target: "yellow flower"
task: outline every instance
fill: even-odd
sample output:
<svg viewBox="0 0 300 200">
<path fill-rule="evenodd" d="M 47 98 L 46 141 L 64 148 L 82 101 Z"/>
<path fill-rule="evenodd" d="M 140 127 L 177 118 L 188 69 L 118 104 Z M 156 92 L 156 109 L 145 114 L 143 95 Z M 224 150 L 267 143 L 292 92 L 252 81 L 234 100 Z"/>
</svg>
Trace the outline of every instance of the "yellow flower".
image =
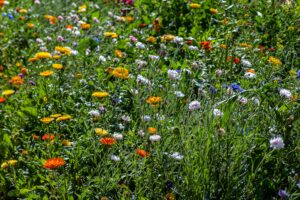
<svg viewBox="0 0 300 200">
<path fill-rule="evenodd" d="M 21 9 L 17 12 L 22 13 L 27 13 L 27 9 Z"/>
<path fill-rule="evenodd" d="M 4 90 L 2 93 L 2 95 L 7 96 L 9 96 L 15 93 L 15 91 L 13 90 Z"/>
<path fill-rule="evenodd" d="M 101 128 L 95 128 L 95 131 L 97 135 L 107 135 L 108 133 L 108 131 Z"/>
<path fill-rule="evenodd" d="M 63 68 L 62 64 L 53 64 L 52 67 L 59 70 Z"/>
<path fill-rule="evenodd" d="M 241 47 L 252 48 L 252 45 L 251 45 L 247 43 L 240 43 L 240 45 Z"/>
<path fill-rule="evenodd" d="M 55 59 L 56 60 L 60 58 L 62 56 L 55 54 L 57 55 L 53 55 L 53 59 Z"/>
<path fill-rule="evenodd" d="M 151 134 L 155 134 L 157 131 L 157 129 L 153 127 L 149 127 L 148 129 L 148 133 Z"/>
<path fill-rule="evenodd" d="M 17 61 L 16 66 L 20 68 L 21 66 L 22 68 L 22 63 L 20 62 L 18 62 Z"/>
<path fill-rule="evenodd" d="M 155 106 L 162 101 L 162 98 L 158 96 L 150 96 L 152 97 L 148 97 L 146 101 L 148 104 Z"/>
<path fill-rule="evenodd" d="M 15 166 L 16 165 L 18 161 L 16 160 L 9 160 L 7 161 L 2 163 L 1 166 L 2 169 L 6 168 L 10 166 Z"/>
<path fill-rule="evenodd" d="M 57 118 L 61 116 L 61 114 L 54 114 L 49 116 L 52 118 Z"/>
<path fill-rule="evenodd" d="M 94 97 L 101 98 L 106 97 L 110 94 L 107 92 L 93 92 L 92 96 Z"/>
<path fill-rule="evenodd" d="M 217 14 L 218 12 L 218 10 L 213 8 L 210 8 L 210 13 L 213 14 Z"/>
<path fill-rule="evenodd" d="M 49 117 L 45 117 L 39 120 L 41 121 L 41 122 L 45 124 L 47 124 L 51 123 L 54 119 L 55 118 Z"/>
<path fill-rule="evenodd" d="M 115 77 L 120 78 L 128 79 L 129 72 L 128 71 L 126 68 L 119 67 L 115 69 L 114 69 L 112 73 Z"/>
<path fill-rule="evenodd" d="M 56 121 L 61 122 L 62 121 L 66 121 L 71 119 L 73 118 L 69 115 L 64 115 L 62 116 L 57 118 Z"/>
<path fill-rule="evenodd" d="M 154 43 L 158 40 L 153 36 L 151 36 L 147 38 L 146 41 L 152 43 Z"/>
<path fill-rule="evenodd" d="M 71 142 L 68 140 L 63 140 L 62 143 L 63 146 L 72 146 L 72 142 Z"/>
<path fill-rule="evenodd" d="M 227 45 L 226 44 L 222 44 L 219 46 L 223 49 L 226 49 L 227 47 Z"/>
<path fill-rule="evenodd" d="M 117 38 L 118 36 L 119 35 L 113 32 L 105 32 L 104 34 L 106 37 Z"/>
<path fill-rule="evenodd" d="M 161 38 L 161 42 L 168 41 L 173 41 L 175 38 L 175 36 L 170 34 L 165 34 L 167 35 L 163 35 Z"/>
<path fill-rule="evenodd" d="M 46 77 L 51 76 L 54 72 L 50 70 L 46 70 L 48 71 L 41 72 L 40 75 Z"/>
<path fill-rule="evenodd" d="M 275 65 L 282 65 L 282 62 L 278 59 L 274 57 L 270 56 L 269 58 L 269 62 Z"/>
<path fill-rule="evenodd" d="M 90 29 L 91 25 L 87 23 L 83 23 L 82 22 L 81 27 L 83 30 L 87 30 Z"/>
<path fill-rule="evenodd" d="M 39 59 L 45 59 L 50 58 L 53 56 L 48 52 L 39 52 L 35 54 L 34 58 Z"/>
<path fill-rule="evenodd" d="M 201 5 L 196 3 L 191 3 L 190 6 L 190 8 L 197 9 L 201 7 Z"/>
<path fill-rule="evenodd" d="M 30 62 L 34 62 L 40 59 L 33 57 L 35 58 L 29 58 L 28 61 Z"/>
<path fill-rule="evenodd" d="M 62 54 L 66 55 L 70 55 L 71 53 L 71 49 L 67 47 L 57 46 L 55 47 L 55 51 L 57 51 L 61 53 Z"/>
<path fill-rule="evenodd" d="M 78 12 L 85 12 L 87 8 L 87 5 L 83 4 L 85 5 L 80 6 Z"/>
<path fill-rule="evenodd" d="M 36 26 L 32 23 L 27 23 L 27 27 L 31 29 L 35 27 Z"/>
</svg>

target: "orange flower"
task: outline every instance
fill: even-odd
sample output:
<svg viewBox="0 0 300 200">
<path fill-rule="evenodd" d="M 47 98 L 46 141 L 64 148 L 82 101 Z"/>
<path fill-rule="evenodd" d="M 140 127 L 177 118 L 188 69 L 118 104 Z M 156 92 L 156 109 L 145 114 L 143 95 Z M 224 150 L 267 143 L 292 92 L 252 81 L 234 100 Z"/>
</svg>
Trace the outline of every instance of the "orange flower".
<svg viewBox="0 0 300 200">
<path fill-rule="evenodd" d="M 101 144 L 102 144 L 106 146 L 111 146 L 115 144 L 116 142 L 115 138 L 107 137 L 102 138 L 100 140 Z"/>
<path fill-rule="evenodd" d="M 209 41 L 202 41 L 204 42 L 200 42 L 201 47 L 206 50 L 209 51 L 212 49 L 211 42 Z"/>
<path fill-rule="evenodd" d="M 211 14 L 217 14 L 218 12 L 218 10 L 213 8 L 211 8 L 210 11 Z"/>
<path fill-rule="evenodd" d="M 114 51 L 117 56 L 117 57 L 122 58 L 123 57 L 123 53 L 119 50 L 115 49 L 117 50 Z"/>
<path fill-rule="evenodd" d="M 58 168 L 65 165 L 65 162 L 63 158 L 51 158 L 47 160 L 46 161 L 43 166 L 44 168 L 49 169 L 53 169 Z"/>
<path fill-rule="evenodd" d="M 1 64 L 0 67 L 0 72 L 4 71 L 4 68 Z"/>
<path fill-rule="evenodd" d="M 153 106 L 157 105 L 158 103 L 162 101 L 162 98 L 158 96 L 150 96 L 152 97 L 148 97 L 148 99 L 146 101 L 147 103 Z"/>
<path fill-rule="evenodd" d="M 136 153 L 142 157 L 147 157 L 151 154 L 150 153 L 144 150 L 140 149 L 136 149 Z"/>
<path fill-rule="evenodd" d="M 153 127 L 149 127 L 148 129 L 148 133 L 151 134 L 155 134 L 157 131 L 157 129 Z"/>
<path fill-rule="evenodd" d="M 66 25 L 66 29 L 71 30 L 73 29 L 73 26 L 71 25 Z"/>
<path fill-rule="evenodd" d="M 82 23 L 81 26 L 81 27 L 83 30 L 87 30 L 90 29 L 91 25 L 86 23 Z"/>
<path fill-rule="evenodd" d="M 27 75 L 28 74 L 28 70 L 25 68 L 23 68 L 22 67 L 21 72 L 23 75 Z"/>
<path fill-rule="evenodd" d="M 255 74 L 256 73 L 254 69 L 248 69 L 245 71 L 251 73 Z"/>
<path fill-rule="evenodd" d="M 38 140 L 39 138 L 40 137 L 35 134 L 32 135 L 32 136 L 34 140 Z"/>
<path fill-rule="evenodd" d="M 48 71 L 41 72 L 40 75 L 46 77 L 51 76 L 54 72 L 50 70 L 46 70 Z"/>
<path fill-rule="evenodd" d="M 4 0 L 0 0 L 0 8 L 4 6 L 5 2 Z"/>
<path fill-rule="evenodd" d="M 21 85 L 25 82 L 24 81 L 20 76 L 15 76 L 13 77 L 8 81 L 12 84 L 15 85 Z"/>
<path fill-rule="evenodd" d="M 2 97 L 0 97 L 0 103 L 4 103 L 6 100 L 6 98 Z"/>
<path fill-rule="evenodd" d="M 126 68 L 118 67 L 119 68 L 114 69 L 112 73 L 115 77 L 119 78 L 128 79 L 129 72 L 128 71 Z"/>
<path fill-rule="evenodd" d="M 47 141 L 51 141 L 55 139 L 55 135 L 53 134 L 46 134 L 48 133 L 44 134 L 42 137 L 42 140 Z"/>
</svg>

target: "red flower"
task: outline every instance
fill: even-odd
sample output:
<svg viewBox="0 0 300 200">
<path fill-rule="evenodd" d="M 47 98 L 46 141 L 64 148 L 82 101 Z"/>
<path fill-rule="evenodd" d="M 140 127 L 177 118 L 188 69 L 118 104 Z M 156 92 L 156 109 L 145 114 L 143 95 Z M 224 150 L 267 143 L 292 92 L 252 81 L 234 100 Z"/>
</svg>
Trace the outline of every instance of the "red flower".
<svg viewBox="0 0 300 200">
<path fill-rule="evenodd" d="M 4 103 L 6 100 L 6 98 L 2 97 L 0 97 L 0 103 Z"/>
<path fill-rule="evenodd" d="M 206 50 L 209 51 L 212 49 L 211 42 L 209 41 L 202 41 L 204 42 L 200 42 L 201 47 Z"/>
<path fill-rule="evenodd" d="M 58 168 L 66 164 L 65 163 L 65 162 L 63 158 L 51 158 L 47 160 L 46 161 L 43 166 L 44 168 L 49 169 L 53 169 Z"/>
<path fill-rule="evenodd" d="M 111 146 L 115 144 L 116 142 L 115 138 L 107 137 L 102 138 L 100 140 L 101 144 L 102 144 L 106 146 Z"/>
<path fill-rule="evenodd" d="M 192 40 L 188 40 L 187 39 L 186 44 L 191 45 L 192 45 L 193 41 Z"/>
<path fill-rule="evenodd" d="M 234 61 L 235 64 L 239 64 L 240 63 L 240 59 L 236 57 L 235 57 L 233 61 Z"/>
<path fill-rule="evenodd" d="M 150 153 L 144 150 L 140 149 L 136 149 L 136 153 L 142 157 L 147 157 L 151 154 Z"/>
<path fill-rule="evenodd" d="M 45 134 L 42 136 L 42 140 L 47 141 L 45 140 L 50 140 L 50 141 L 55 139 L 55 135 L 53 134 Z"/>
</svg>

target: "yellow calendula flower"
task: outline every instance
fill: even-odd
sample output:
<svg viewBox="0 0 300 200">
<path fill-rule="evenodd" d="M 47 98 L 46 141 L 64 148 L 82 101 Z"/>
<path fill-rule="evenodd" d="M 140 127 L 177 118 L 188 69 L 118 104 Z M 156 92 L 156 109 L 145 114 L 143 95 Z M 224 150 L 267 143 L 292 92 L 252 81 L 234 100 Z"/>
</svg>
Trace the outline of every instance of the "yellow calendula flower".
<svg viewBox="0 0 300 200">
<path fill-rule="evenodd" d="M 162 98 L 158 96 L 150 96 L 152 97 L 148 97 L 146 101 L 147 103 L 154 106 L 159 104 L 162 100 Z"/>
<path fill-rule="evenodd" d="M 27 9 L 21 9 L 17 11 L 20 13 L 27 13 Z"/>
<path fill-rule="evenodd" d="M 35 58 L 30 58 L 29 57 L 28 62 L 34 62 L 40 59 L 33 57 Z"/>
<path fill-rule="evenodd" d="M 226 44 L 222 44 L 219 46 L 223 49 L 226 49 L 227 47 L 227 45 Z"/>
<path fill-rule="evenodd" d="M 170 34 L 165 34 L 167 35 L 163 35 L 161 38 L 161 42 L 168 41 L 173 41 L 175 38 L 175 36 Z"/>
<path fill-rule="evenodd" d="M 78 12 L 85 12 L 87 8 L 87 5 L 83 4 L 85 5 L 80 6 Z"/>
<path fill-rule="evenodd" d="M 62 116 L 57 118 L 56 121 L 61 122 L 62 121 L 66 121 L 71 119 L 73 118 L 69 115 L 64 115 Z"/>
<path fill-rule="evenodd" d="M 98 135 L 107 135 L 108 133 L 108 131 L 101 128 L 95 128 L 95 133 Z"/>
<path fill-rule="evenodd" d="M 117 38 L 118 36 L 119 35 L 113 32 L 105 32 L 104 34 L 106 37 Z"/>
<path fill-rule="evenodd" d="M 49 116 L 52 118 L 57 118 L 63 115 L 59 114 L 54 114 Z"/>
<path fill-rule="evenodd" d="M 190 6 L 190 8 L 197 9 L 201 7 L 201 5 L 196 3 L 192 3 L 188 6 Z"/>
<path fill-rule="evenodd" d="M 146 41 L 152 43 L 154 43 L 158 40 L 153 36 L 149 36 L 146 40 Z"/>
<path fill-rule="evenodd" d="M 56 60 L 60 58 L 61 58 L 61 56 L 56 54 L 57 55 L 53 55 L 53 59 Z"/>
<path fill-rule="evenodd" d="M 63 146 L 72 146 L 72 142 L 71 142 L 68 140 L 63 140 L 62 143 Z"/>
<path fill-rule="evenodd" d="M 213 8 L 210 8 L 210 13 L 213 14 L 217 14 L 218 12 L 218 10 Z"/>
<path fill-rule="evenodd" d="M 20 67 L 19 68 L 23 66 L 24 65 L 20 62 L 17 62 L 16 65 L 16 67 Z"/>
<path fill-rule="evenodd" d="M 50 117 L 45 117 L 39 120 L 41 121 L 41 122 L 45 124 L 48 124 L 50 123 L 55 119 Z"/>
<path fill-rule="evenodd" d="M 16 160 L 9 160 L 7 161 L 2 163 L 1 166 L 2 169 L 6 168 L 10 166 L 15 166 L 16 165 L 18 161 Z"/>
<path fill-rule="evenodd" d="M 41 72 L 40 75 L 41 76 L 46 77 L 51 76 L 54 72 L 50 70 L 46 70 L 48 71 Z"/>
<path fill-rule="evenodd" d="M 81 29 L 86 30 L 90 29 L 91 25 L 92 24 L 85 23 L 83 23 L 79 26 L 81 26 Z"/>
<path fill-rule="evenodd" d="M 62 54 L 66 55 L 70 55 L 71 53 L 71 49 L 68 47 L 56 46 L 55 49 L 55 51 L 57 51 L 61 53 Z"/>
<path fill-rule="evenodd" d="M 119 68 L 114 69 L 112 73 L 115 77 L 119 78 L 128 79 L 129 72 L 128 71 L 126 68 L 118 67 Z"/>
<path fill-rule="evenodd" d="M 9 96 L 15 93 L 15 90 L 4 90 L 2 93 L 2 95 L 7 96 Z"/>
<path fill-rule="evenodd" d="M 148 133 L 151 134 L 156 134 L 157 130 L 157 129 L 153 127 L 149 127 L 148 129 Z"/>
<path fill-rule="evenodd" d="M 53 56 L 48 52 L 39 52 L 35 54 L 34 58 L 39 59 L 45 59 L 50 58 Z"/>
<path fill-rule="evenodd" d="M 98 92 L 93 92 L 92 96 L 94 97 L 101 98 L 106 97 L 110 94 L 107 92 L 100 92 L 96 91 Z"/>
<path fill-rule="evenodd" d="M 282 65 L 282 62 L 277 58 L 270 56 L 269 58 L 269 62 L 272 64 L 277 65 Z"/>
<path fill-rule="evenodd" d="M 55 69 L 58 69 L 59 70 L 63 68 L 62 64 L 56 64 L 58 63 L 54 64 L 51 66 Z"/>
<path fill-rule="evenodd" d="M 35 27 L 36 26 L 32 23 L 27 23 L 27 27 L 31 29 Z"/>
</svg>

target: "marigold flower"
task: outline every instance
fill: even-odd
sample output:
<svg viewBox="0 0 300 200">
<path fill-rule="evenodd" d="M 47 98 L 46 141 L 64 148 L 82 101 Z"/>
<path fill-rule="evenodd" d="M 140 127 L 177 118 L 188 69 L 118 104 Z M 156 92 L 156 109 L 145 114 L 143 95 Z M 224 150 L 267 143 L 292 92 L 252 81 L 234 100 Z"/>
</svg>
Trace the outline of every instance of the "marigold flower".
<svg viewBox="0 0 300 200">
<path fill-rule="evenodd" d="M 167 35 L 163 35 L 161 38 L 161 42 L 168 41 L 173 41 L 175 38 L 175 36 L 170 34 L 165 34 Z"/>
<path fill-rule="evenodd" d="M 153 36 L 149 36 L 146 40 L 146 41 L 152 43 L 154 43 L 158 40 Z"/>
<path fill-rule="evenodd" d="M 49 169 L 55 169 L 65 165 L 65 162 L 63 158 L 51 158 L 47 160 L 46 161 L 43 166 L 44 168 Z"/>
<path fill-rule="evenodd" d="M 23 75 L 27 75 L 28 74 L 28 70 L 25 68 L 23 68 L 22 67 L 21 72 Z"/>
<path fill-rule="evenodd" d="M 165 200 L 176 200 L 175 195 L 173 193 L 169 193 L 165 196 Z"/>
<path fill-rule="evenodd" d="M 13 77 L 9 80 L 9 84 L 10 83 L 14 85 L 20 85 L 24 84 L 24 80 L 19 76 L 15 76 Z"/>
<path fill-rule="evenodd" d="M 57 118 L 61 116 L 61 114 L 54 114 L 49 116 L 52 118 Z"/>
<path fill-rule="evenodd" d="M 92 96 L 94 97 L 101 98 L 106 97 L 110 94 L 107 92 L 93 92 Z"/>
<path fill-rule="evenodd" d="M 222 44 L 219 46 L 223 49 L 226 49 L 227 47 L 227 45 L 226 44 Z"/>
<path fill-rule="evenodd" d="M 282 62 L 278 59 L 274 57 L 270 56 L 269 58 L 269 62 L 272 64 L 277 65 L 282 65 Z"/>
<path fill-rule="evenodd" d="M 35 134 L 33 134 L 32 137 L 34 140 L 38 140 L 39 138 L 40 137 Z"/>
<path fill-rule="evenodd" d="M 28 61 L 30 62 L 34 62 L 40 59 L 33 57 L 35 58 L 29 58 Z"/>
<path fill-rule="evenodd" d="M 136 153 L 142 157 L 147 157 L 151 154 L 150 153 L 144 150 L 140 149 L 136 149 Z"/>
<path fill-rule="evenodd" d="M 128 71 L 126 68 L 118 67 L 119 68 L 114 69 L 112 73 L 115 77 L 119 78 L 128 79 L 129 72 Z"/>
<path fill-rule="evenodd" d="M 115 144 L 116 143 L 116 139 L 111 137 L 105 137 L 100 139 L 101 144 L 105 145 L 106 146 L 111 146 Z"/>
<path fill-rule="evenodd" d="M 56 120 L 57 122 L 66 121 L 71 119 L 73 118 L 69 115 L 64 115 L 62 116 L 57 118 Z"/>
<path fill-rule="evenodd" d="M 62 56 L 58 55 L 53 55 L 53 59 L 56 60 L 60 58 Z"/>
<path fill-rule="evenodd" d="M 72 146 L 72 142 L 71 142 L 68 140 L 63 140 L 62 143 L 63 146 Z"/>
<path fill-rule="evenodd" d="M 202 41 L 204 42 L 200 42 L 201 47 L 206 50 L 209 51 L 212 49 L 211 42 L 209 41 Z"/>
<path fill-rule="evenodd" d="M 28 23 L 27 26 L 27 27 L 31 29 L 35 27 L 36 26 L 32 23 Z"/>
<path fill-rule="evenodd" d="M 48 124 L 50 123 L 55 119 L 50 117 L 45 117 L 39 120 L 41 121 L 41 122 L 45 124 Z"/>
<path fill-rule="evenodd" d="M 2 95 L 7 96 L 9 96 L 15 93 L 15 90 L 4 90 L 2 93 Z"/>
<path fill-rule="evenodd" d="M 123 53 L 119 50 L 116 49 L 114 52 L 117 56 L 117 57 L 122 58 L 123 57 Z"/>
<path fill-rule="evenodd" d="M 58 63 L 54 64 L 51 66 L 55 69 L 59 70 L 63 68 L 62 64 L 56 64 Z"/>
<path fill-rule="evenodd" d="M 106 37 L 117 38 L 118 36 L 119 35 L 113 32 L 105 32 L 104 34 Z"/>
<path fill-rule="evenodd" d="M 71 49 L 68 47 L 56 46 L 55 49 L 55 51 L 57 51 L 61 53 L 62 54 L 66 55 L 70 55 L 71 53 Z"/>
<path fill-rule="evenodd" d="M 2 169 L 7 168 L 10 166 L 15 166 L 16 165 L 18 161 L 16 160 L 9 160 L 7 161 L 2 163 L 1 166 Z"/>
<path fill-rule="evenodd" d="M 39 59 L 45 59 L 50 58 L 53 56 L 48 52 L 39 52 L 35 54 L 34 58 Z"/>
<path fill-rule="evenodd" d="M 191 3 L 190 6 L 190 8 L 197 9 L 201 7 L 201 5 L 196 3 Z"/>
<path fill-rule="evenodd" d="M 107 135 L 108 133 L 108 131 L 101 128 L 95 128 L 95 131 L 97 135 Z"/>
<path fill-rule="evenodd" d="M 24 65 L 20 62 L 17 62 L 16 65 L 16 67 L 22 67 Z"/>
<path fill-rule="evenodd" d="M 81 27 L 83 30 L 87 30 L 90 29 L 91 25 L 87 23 L 83 23 L 82 22 Z"/>
<path fill-rule="evenodd" d="M 51 141 L 55 139 L 55 135 L 53 134 L 46 134 L 48 133 L 44 134 L 42 137 L 42 140 L 47 141 Z"/>
<path fill-rule="evenodd" d="M 218 12 L 218 10 L 213 8 L 210 8 L 210 13 L 213 14 L 217 14 Z"/>
<path fill-rule="evenodd" d="M 149 127 L 148 129 L 148 133 L 151 134 L 156 134 L 157 130 L 157 129 L 153 127 Z"/>
<path fill-rule="evenodd" d="M 4 103 L 6 100 L 6 98 L 2 97 L 0 97 L 0 103 Z"/>
<path fill-rule="evenodd" d="M 54 72 L 50 70 L 46 70 L 48 71 L 41 72 L 40 75 L 46 77 L 51 76 Z"/>
<path fill-rule="evenodd" d="M 152 97 L 148 97 L 146 101 L 148 104 L 152 105 L 156 105 L 162 101 L 162 98 L 158 96 L 150 96 Z"/>
</svg>

